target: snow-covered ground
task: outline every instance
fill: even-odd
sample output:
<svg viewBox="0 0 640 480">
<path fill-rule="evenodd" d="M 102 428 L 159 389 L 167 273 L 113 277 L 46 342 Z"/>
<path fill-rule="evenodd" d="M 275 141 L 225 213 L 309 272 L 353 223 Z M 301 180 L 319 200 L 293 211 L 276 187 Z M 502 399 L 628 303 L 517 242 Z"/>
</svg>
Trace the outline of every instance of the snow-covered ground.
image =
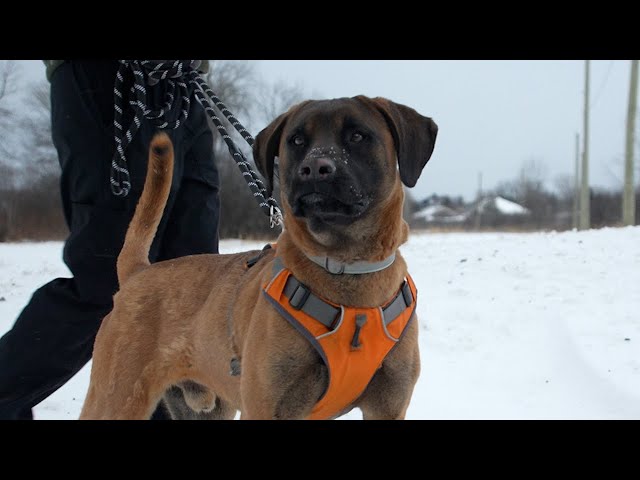
<svg viewBox="0 0 640 480">
<path fill-rule="evenodd" d="M 419 290 L 419 312 L 422 371 L 408 413 L 409 419 L 640 419 L 640 227 L 577 232 L 518 234 L 414 234 L 402 250 Z M 61 260 L 61 243 L 28 243 L 20 244 L 0 244 L 0 335 L 9 329 L 33 290 L 54 277 L 69 275 Z M 89 365 L 62 388 L 35 408 L 36 419 L 72 419 L 78 416 L 88 383 Z M 230 252 L 262 246 L 262 242 L 222 241 L 221 251 Z M 345 418 L 360 418 L 359 412 L 352 412 Z"/>
</svg>

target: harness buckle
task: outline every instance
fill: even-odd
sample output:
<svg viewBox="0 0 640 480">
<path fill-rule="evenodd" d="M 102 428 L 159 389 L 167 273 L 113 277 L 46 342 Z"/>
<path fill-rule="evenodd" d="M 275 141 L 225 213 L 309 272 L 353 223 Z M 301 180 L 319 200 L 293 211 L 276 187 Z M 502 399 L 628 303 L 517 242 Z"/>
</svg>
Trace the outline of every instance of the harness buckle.
<svg viewBox="0 0 640 480">
<path fill-rule="evenodd" d="M 311 292 L 310 290 L 300 283 L 296 288 L 289 300 L 290 305 L 297 310 L 301 310 L 304 306 Z"/>
<path fill-rule="evenodd" d="M 401 288 L 401 290 L 405 303 L 407 307 L 411 305 L 413 302 L 413 295 L 411 291 L 410 287 L 407 281 L 405 280 Z"/>
</svg>

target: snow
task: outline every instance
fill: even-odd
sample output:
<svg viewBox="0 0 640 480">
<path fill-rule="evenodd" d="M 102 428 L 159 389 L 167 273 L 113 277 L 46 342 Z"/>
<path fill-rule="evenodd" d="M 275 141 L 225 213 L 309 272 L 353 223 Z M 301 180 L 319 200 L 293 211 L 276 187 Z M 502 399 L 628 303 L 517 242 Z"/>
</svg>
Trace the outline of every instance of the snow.
<svg viewBox="0 0 640 480">
<path fill-rule="evenodd" d="M 529 209 L 526 208 L 516 203 L 499 196 L 494 199 L 494 204 L 497 210 L 503 214 L 508 215 L 522 215 L 530 213 Z"/>
<path fill-rule="evenodd" d="M 414 234 L 401 249 L 419 289 L 418 306 L 422 371 L 406 416 L 410 419 L 640 419 L 640 226 L 579 232 L 516 234 L 498 233 Z M 57 276 L 69 275 L 61 260 L 61 243 L 0 244 L 0 333 L 7 331 L 35 288 Z M 64 386 L 34 409 L 36 419 L 72 419 L 78 417 L 88 384 L 89 365 Z M 230 252 L 263 246 L 263 242 L 233 241 L 221 241 L 221 252 Z M 358 410 L 342 418 L 361 418 Z"/>
</svg>

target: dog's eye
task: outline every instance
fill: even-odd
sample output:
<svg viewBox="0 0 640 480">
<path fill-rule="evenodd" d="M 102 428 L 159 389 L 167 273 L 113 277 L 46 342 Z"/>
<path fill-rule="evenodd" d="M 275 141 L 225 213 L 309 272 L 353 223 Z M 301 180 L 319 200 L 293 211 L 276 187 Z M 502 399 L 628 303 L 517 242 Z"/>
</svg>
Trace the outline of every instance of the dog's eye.
<svg viewBox="0 0 640 480">
<path fill-rule="evenodd" d="M 304 145 L 305 141 L 302 135 L 296 135 L 292 137 L 291 142 L 292 143 L 297 146 L 301 146 Z"/>
<path fill-rule="evenodd" d="M 358 143 L 360 142 L 364 139 L 364 135 L 362 133 L 358 132 L 354 132 L 351 136 L 350 141 L 354 143 Z"/>
</svg>

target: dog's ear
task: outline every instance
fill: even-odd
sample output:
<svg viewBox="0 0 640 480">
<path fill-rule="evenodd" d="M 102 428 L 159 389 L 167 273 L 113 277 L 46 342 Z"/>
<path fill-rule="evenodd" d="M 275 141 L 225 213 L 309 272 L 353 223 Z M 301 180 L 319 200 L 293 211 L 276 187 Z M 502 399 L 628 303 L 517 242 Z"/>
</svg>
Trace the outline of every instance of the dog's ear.
<svg viewBox="0 0 640 480">
<path fill-rule="evenodd" d="M 278 152 L 282 131 L 286 122 L 289 112 L 280 115 L 274 120 L 255 137 L 255 141 L 253 147 L 253 155 L 255 164 L 265 180 L 268 195 L 271 196 L 273 188 L 273 177 L 275 156 L 278 156 Z"/>
<path fill-rule="evenodd" d="M 310 101 L 305 101 L 291 107 L 287 112 L 280 115 L 274 120 L 255 137 L 255 141 L 253 147 L 253 153 L 254 161 L 258 169 L 267 182 L 267 190 L 269 197 L 272 193 L 274 181 L 273 178 L 275 157 L 279 157 L 279 146 L 281 139 L 281 135 L 289 117 L 293 113 Z"/>
<path fill-rule="evenodd" d="M 382 114 L 387 122 L 395 143 L 401 180 L 408 187 L 414 187 L 418 180 L 424 167 L 430 158 L 434 149 L 438 128 L 436 124 L 431 118 L 422 116 L 412 108 L 396 103 L 384 98 L 379 97 L 370 99 Z"/>
</svg>

